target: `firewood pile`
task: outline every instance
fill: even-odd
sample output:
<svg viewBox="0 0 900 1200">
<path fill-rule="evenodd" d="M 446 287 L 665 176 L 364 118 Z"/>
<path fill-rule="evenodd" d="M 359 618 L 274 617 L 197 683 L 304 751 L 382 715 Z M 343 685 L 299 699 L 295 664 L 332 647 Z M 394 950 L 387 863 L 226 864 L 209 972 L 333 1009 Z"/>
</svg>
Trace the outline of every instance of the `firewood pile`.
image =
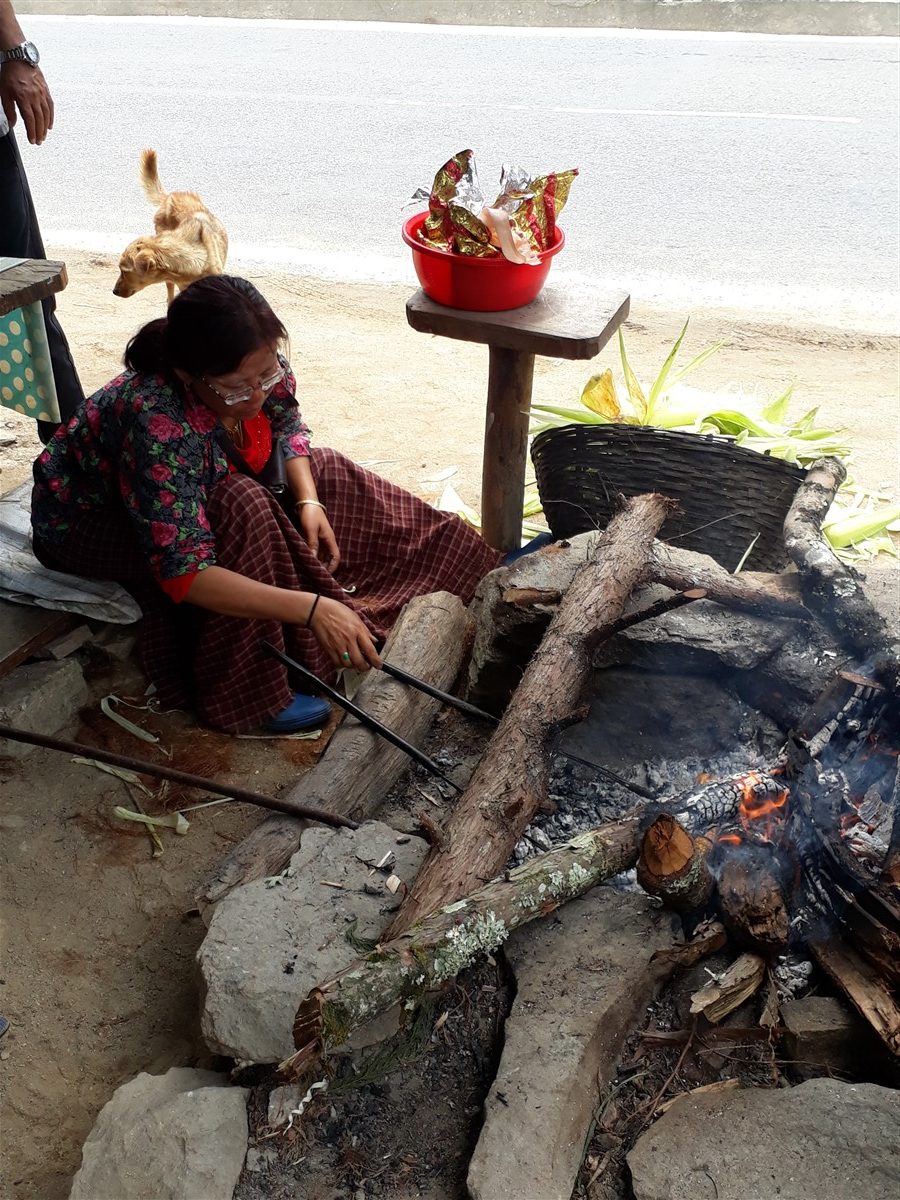
<svg viewBox="0 0 900 1200">
<path fill-rule="evenodd" d="M 900 808 L 896 802 L 900 721 L 897 637 L 869 604 L 852 574 L 825 548 L 818 529 L 841 478 L 840 464 L 824 459 L 811 470 L 785 523 L 785 539 L 798 573 L 779 577 L 729 575 L 703 556 L 676 551 L 653 540 L 670 506 L 666 498 L 650 495 L 630 500 L 579 563 L 567 560 L 555 585 L 511 587 L 484 603 L 474 656 L 483 666 L 503 656 L 495 643 L 519 639 L 527 627 L 546 626 L 482 759 L 378 948 L 301 998 L 293 1031 L 297 1053 L 282 1064 L 282 1075 L 296 1079 L 360 1027 L 399 1002 L 409 1005 L 503 943 L 514 928 L 547 915 L 599 883 L 636 866 L 639 884 L 683 917 L 688 936 L 704 921 L 700 948 L 723 944 L 707 931 L 725 929 L 742 955 L 695 1010 L 719 1020 L 766 982 L 771 962 L 788 950 L 807 949 L 894 1054 L 900 1051 L 900 1009 L 896 996 L 900 958 Z M 815 615 L 855 658 L 856 671 L 842 671 L 796 724 L 770 768 L 709 781 L 664 802 L 644 800 L 618 821 L 589 830 L 509 871 L 506 866 L 519 839 L 546 800 L 552 751 L 560 732 L 583 716 L 582 700 L 596 655 L 622 624 L 622 611 L 634 586 L 650 579 L 739 610 L 778 616 Z M 484 673 L 471 691 L 485 700 Z"/>
<path fill-rule="evenodd" d="M 711 559 L 656 539 L 671 502 L 658 494 L 626 500 L 608 528 L 532 554 L 486 577 L 468 613 L 454 596 L 421 597 L 406 608 L 386 649 L 386 660 L 445 692 L 463 677 L 465 699 L 496 718 L 496 725 L 440 710 L 439 702 L 374 671 L 362 683 L 355 702 L 440 764 L 440 778 L 409 770 L 407 756 L 352 717 L 342 723 L 315 767 L 284 797 L 285 807 L 314 804 L 364 824 L 381 815 L 374 837 L 418 842 L 416 866 L 392 870 L 393 850 L 360 859 L 345 831 L 332 837 L 287 811 L 269 817 L 225 856 L 195 894 L 209 932 L 198 957 L 203 984 L 201 1021 L 207 1046 L 239 1063 L 264 1066 L 268 1114 L 255 1123 L 260 1154 L 278 1134 L 307 1138 L 331 1111 L 347 1072 L 370 1073 L 357 1048 L 376 1046 L 374 1062 L 389 1061 L 398 1041 L 429 1024 L 420 1015 L 444 1006 L 429 1035 L 432 1064 L 448 1046 L 450 1000 L 492 1013 L 477 1054 L 484 1067 L 471 1113 L 507 1105 L 503 1066 L 484 1066 L 485 1046 L 500 1054 L 500 1022 L 507 1017 L 506 1044 L 527 1039 L 505 1000 L 515 957 L 538 945 L 553 976 L 556 933 L 569 921 L 567 979 L 584 982 L 578 948 L 594 903 L 606 922 L 631 922 L 631 949 L 618 959 L 607 945 L 601 973 L 629 981 L 597 1028 L 583 1027 L 574 1001 L 565 1020 L 581 1031 L 560 1043 L 604 1043 L 605 1075 L 579 1049 L 562 1075 L 581 1094 L 582 1108 L 560 1101 L 569 1141 L 563 1154 L 547 1128 L 545 1194 L 562 1194 L 575 1177 L 591 1127 L 608 1132 L 611 1112 L 628 1113 L 617 1155 L 660 1113 L 688 1052 L 725 1056 L 747 1044 L 774 1063 L 776 1047 L 789 1045 L 788 1005 L 814 972 L 861 1017 L 856 1037 L 879 1042 L 885 1060 L 900 1053 L 900 802 L 900 640 L 823 541 L 820 526 L 843 475 L 839 462 L 824 459 L 809 471 L 784 525 L 792 571 L 731 574 Z M 612 1084 L 617 1062 L 674 1053 L 674 1071 L 608 1106 L 606 1123 L 591 1123 L 598 1082 Z M 473 1134 L 459 1116 L 454 1161 L 469 1160 L 471 1195 L 487 1195 L 474 1182 L 493 1154 L 510 1139 L 488 1119 L 471 1161 Z M 685 732 L 726 703 L 733 706 L 713 751 L 684 749 Z M 676 995 L 689 979 L 688 1001 L 670 1023 L 642 1028 L 655 995 Z M 359 893 L 382 914 L 359 940 L 353 931 Z M 623 716 L 603 742 L 593 711 L 600 696 L 607 716 L 620 704 Z M 597 1140 L 584 1160 L 594 1181 L 610 1156 Z M 616 756 L 630 712 L 641 712 L 639 737 Z M 519 1117 L 548 1082 L 529 1080 Z M 344 1110 L 354 1155 L 359 1116 Z M 518 1132 L 530 1154 L 545 1135 Z M 537 1179 L 544 1168 L 522 1161 L 516 1169 Z M 560 1023 L 550 985 L 548 1029 Z M 292 1117 L 286 1129 L 276 1116 L 287 1103 Z"/>
</svg>

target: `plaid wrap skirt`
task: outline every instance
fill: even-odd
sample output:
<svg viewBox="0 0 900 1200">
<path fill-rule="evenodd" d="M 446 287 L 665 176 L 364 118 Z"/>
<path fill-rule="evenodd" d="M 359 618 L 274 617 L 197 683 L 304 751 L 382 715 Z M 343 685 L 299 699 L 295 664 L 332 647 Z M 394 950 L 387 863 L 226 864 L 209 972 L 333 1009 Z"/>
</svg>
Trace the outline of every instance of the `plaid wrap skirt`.
<svg viewBox="0 0 900 1200">
<path fill-rule="evenodd" d="M 312 450 L 311 470 L 341 551 L 341 563 L 334 576 L 318 561 L 275 497 L 246 475 L 233 474 L 213 488 L 206 511 L 215 536 L 217 565 L 279 588 L 319 593 L 353 607 L 378 641 L 383 640 L 405 604 L 414 596 L 445 590 L 469 601 L 479 580 L 500 563 L 501 556 L 455 516 L 437 510 L 329 448 Z M 231 617 L 172 602 L 154 581 L 126 510 L 118 507 L 82 515 L 75 521 L 65 546 L 35 546 L 35 553 L 46 566 L 86 577 L 115 579 L 135 597 L 143 612 L 140 646 L 143 665 L 165 707 L 193 707 L 204 723 L 232 734 L 252 730 L 286 707 L 293 697 L 286 669 L 260 649 L 264 639 L 271 642 L 327 682 L 334 682 L 336 672 L 311 631 L 274 621 Z"/>
</svg>

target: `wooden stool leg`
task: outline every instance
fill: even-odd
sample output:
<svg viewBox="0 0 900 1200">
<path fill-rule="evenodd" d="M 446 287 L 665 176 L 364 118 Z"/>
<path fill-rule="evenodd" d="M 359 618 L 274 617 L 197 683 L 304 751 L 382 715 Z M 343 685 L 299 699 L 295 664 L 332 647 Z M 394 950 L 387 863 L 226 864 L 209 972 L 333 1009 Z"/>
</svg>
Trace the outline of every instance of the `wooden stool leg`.
<svg viewBox="0 0 900 1200">
<path fill-rule="evenodd" d="M 481 498 L 483 535 L 488 544 L 501 551 L 510 551 L 520 546 L 529 421 L 535 354 L 490 346 L 488 391 Z"/>
</svg>

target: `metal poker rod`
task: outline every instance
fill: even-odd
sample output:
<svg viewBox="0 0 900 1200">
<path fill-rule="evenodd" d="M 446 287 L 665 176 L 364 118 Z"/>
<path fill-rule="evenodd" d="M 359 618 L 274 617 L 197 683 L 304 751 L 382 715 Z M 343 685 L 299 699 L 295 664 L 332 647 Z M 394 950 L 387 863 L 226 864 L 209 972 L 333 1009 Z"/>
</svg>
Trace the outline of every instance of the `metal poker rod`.
<svg viewBox="0 0 900 1200">
<path fill-rule="evenodd" d="M 262 645 L 266 652 L 296 672 L 316 689 L 322 692 L 373 732 L 398 748 L 436 777 L 442 780 L 456 791 L 461 792 L 462 788 L 444 774 L 436 762 L 340 693 L 334 688 L 326 684 L 306 668 L 267 641 L 263 641 Z"/>
<path fill-rule="evenodd" d="M 65 753 L 77 755 L 144 774 L 194 787 L 219 796 L 337 827 L 358 828 L 357 823 L 345 817 L 317 807 L 285 801 L 158 764 L 148 762 L 76 742 L 64 740 L 0 724 L 0 737 Z"/>
<path fill-rule="evenodd" d="M 382 669 L 385 673 L 440 701 L 444 704 L 454 708 L 470 716 L 484 720 L 494 725 L 498 724 L 498 719 L 491 714 L 451 694 L 444 692 L 430 684 L 387 662 L 383 662 Z"/>
</svg>

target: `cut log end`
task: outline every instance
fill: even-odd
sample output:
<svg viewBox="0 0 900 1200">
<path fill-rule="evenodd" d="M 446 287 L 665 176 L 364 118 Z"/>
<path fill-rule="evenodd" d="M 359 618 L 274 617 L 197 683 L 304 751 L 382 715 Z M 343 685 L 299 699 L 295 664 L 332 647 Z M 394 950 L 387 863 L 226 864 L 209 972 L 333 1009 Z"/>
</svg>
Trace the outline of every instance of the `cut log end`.
<svg viewBox="0 0 900 1200">
<path fill-rule="evenodd" d="M 644 890 L 663 899 L 668 906 L 682 914 L 701 907 L 709 901 L 713 890 L 713 879 L 707 861 L 711 845 L 705 837 L 693 838 L 671 814 L 663 813 L 654 820 L 643 836 L 636 877 Z"/>
</svg>

